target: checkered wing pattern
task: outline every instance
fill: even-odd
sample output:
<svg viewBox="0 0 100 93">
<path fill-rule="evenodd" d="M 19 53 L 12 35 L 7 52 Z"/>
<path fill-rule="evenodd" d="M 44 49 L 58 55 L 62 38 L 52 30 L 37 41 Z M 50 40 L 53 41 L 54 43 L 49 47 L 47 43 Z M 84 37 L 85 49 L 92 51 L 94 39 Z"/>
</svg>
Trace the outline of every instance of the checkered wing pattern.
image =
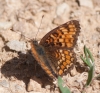
<svg viewBox="0 0 100 93">
<path fill-rule="evenodd" d="M 63 75 L 64 73 L 69 71 L 72 67 L 75 62 L 76 59 L 75 54 L 73 51 L 73 49 L 76 43 L 78 34 L 79 34 L 80 30 L 80 26 L 78 21 L 74 20 L 70 21 L 54 29 L 48 33 L 41 39 L 40 44 L 41 45 L 43 46 L 50 61 L 49 65 L 50 65 L 55 73 L 55 74 L 59 75 Z"/>
<path fill-rule="evenodd" d="M 79 34 L 80 30 L 80 26 L 78 21 L 74 20 L 73 20 L 71 21 L 70 21 L 54 29 L 45 35 L 40 42 L 40 46 L 41 45 L 45 47 L 57 48 L 61 48 L 59 49 L 63 48 L 72 49 L 76 43 L 78 34 Z"/>
<path fill-rule="evenodd" d="M 49 51 L 48 53 L 47 51 L 48 57 L 50 60 L 50 64 L 53 70 L 56 74 L 57 76 L 60 75 L 66 74 L 66 73 L 70 71 L 70 70 L 73 66 L 73 65 L 76 60 L 75 55 L 73 51 L 68 49 L 67 50 L 65 49 L 55 49 L 54 51 L 50 50 Z"/>
</svg>

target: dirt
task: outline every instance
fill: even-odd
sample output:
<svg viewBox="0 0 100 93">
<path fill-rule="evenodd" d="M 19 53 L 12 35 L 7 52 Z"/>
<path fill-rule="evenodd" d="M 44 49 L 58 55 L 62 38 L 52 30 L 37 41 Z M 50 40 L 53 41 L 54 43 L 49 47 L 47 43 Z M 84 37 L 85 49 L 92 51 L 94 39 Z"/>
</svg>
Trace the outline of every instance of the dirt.
<svg viewBox="0 0 100 93">
<path fill-rule="evenodd" d="M 94 78 L 91 83 L 88 87 L 84 89 L 88 75 L 87 69 L 88 69 L 79 56 L 84 54 L 84 44 L 90 50 L 93 56 L 95 65 L 95 72 L 94 77 L 98 76 L 100 73 L 100 1 L 98 0 L 30 0 L 24 1 L 26 0 L 0 0 L 0 93 L 60 93 L 58 88 L 57 85 L 57 80 L 53 80 L 52 82 L 37 62 L 33 57 L 31 53 L 31 48 L 29 40 L 36 38 L 36 39 L 40 41 L 43 36 L 54 28 L 62 24 L 71 20 L 78 20 L 81 28 L 77 43 L 74 49 L 75 52 L 77 56 L 77 61 L 73 69 L 66 75 L 62 77 L 66 85 L 68 86 L 72 93 L 80 93 L 85 90 L 85 93 L 100 93 L 100 81 Z M 43 14 L 45 16 L 42 18 Z M 14 41 L 16 43 L 11 43 Z"/>
</svg>

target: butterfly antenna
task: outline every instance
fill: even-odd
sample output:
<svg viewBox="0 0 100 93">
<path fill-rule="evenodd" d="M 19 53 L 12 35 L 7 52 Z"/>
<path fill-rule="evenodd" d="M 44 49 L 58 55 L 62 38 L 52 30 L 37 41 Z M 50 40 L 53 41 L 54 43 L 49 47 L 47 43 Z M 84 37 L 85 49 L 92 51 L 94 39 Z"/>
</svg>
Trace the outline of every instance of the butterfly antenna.
<svg viewBox="0 0 100 93">
<path fill-rule="evenodd" d="M 36 34 L 35 38 L 34 38 L 36 41 L 36 38 L 40 29 L 43 19 L 44 15 L 43 15 L 41 20 L 40 25 Z"/>
</svg>

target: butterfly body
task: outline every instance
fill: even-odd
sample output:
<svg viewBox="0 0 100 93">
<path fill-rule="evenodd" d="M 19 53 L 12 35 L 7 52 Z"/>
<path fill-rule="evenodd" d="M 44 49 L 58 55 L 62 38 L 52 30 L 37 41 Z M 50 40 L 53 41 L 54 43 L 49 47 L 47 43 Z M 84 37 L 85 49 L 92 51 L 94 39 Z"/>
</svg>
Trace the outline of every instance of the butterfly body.
<svg viewBox="0 0 100 93">
<path fill-rule="evenodd" d="M 32 51 L 32 53 L 34 57 L 45 71 L 46 71 L 47 74 L 49 74 L 49 76 L 53 78 L 57 76 L 56 75 L 55 73 L 52 69 L 49 63 L 50 63 L 50 61 L 47 55 L 46 54 L 45 50 L 42 45 L 39 45 L 37 41 L 31 41 Z M 48 67 L 46 67 L 47 64 Z M 52 75 L 52 73 L 53 73 L 53 74 Z"/>
<path fill-rule="evenodd" d="M 75 45 L 77 40 L 77 36 L 79 35 L 80 30 L 80 26 L 78 21 L 77 20 L 73 20 L 68 22 L 64 24 L 63 24 L 52 30 L 48 33 L 41 39 L 40 43 L 39 43 L 36 41 L 31 41 L 31 47 L 32 53 L 34 57 L 37 61 L 47 74 L 49 76 L 52 78 L 59 76 L 57 75 L 62 75 L 70 71 L 70 70 L 73 66 L 73 63 L 74 65 L 76 61 L 76 57 L 74 52 L 73 49 Z"/>
</svg>

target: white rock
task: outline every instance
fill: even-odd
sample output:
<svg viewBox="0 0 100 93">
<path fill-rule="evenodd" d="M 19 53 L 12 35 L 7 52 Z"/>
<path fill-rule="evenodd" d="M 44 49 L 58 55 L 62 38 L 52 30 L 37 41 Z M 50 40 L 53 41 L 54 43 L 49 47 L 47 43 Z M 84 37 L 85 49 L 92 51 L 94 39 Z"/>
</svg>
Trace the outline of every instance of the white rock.
<svg viewBox="0 0 100 93">
<path fill-rule="evenodd" d="M 20 39 L 20 35 L 22 34 L 15 32 L 14 32 L 10 30 L 3 30 L 0 32 L 1 36 L 5 39 L 5 41 L 18 40 Z"/>
<path fill-rule="evenodd" d="M 68 4 L 64 3 L 63 3 L 59 5 L 58 6 L 56 12 L 59 17 L 61 15 L 65 12 L 69 12 L 70 10 L 70 8 Z"/>
<path fill-rule="evenodd" d="M 93 8 L 93 4 L 92 0 L 79 0 L 81 6 L 85 6 L 91 8 Z"/>
<path fill-rule="evenodd" d="M 34 26 L 33 25 L 33 24 L 23 21 L 19 22 L 16 22 L 13 27 L 13 30 L 16 31 L 21 32 L 21 34 L 25 37 L 30 39 L 34 37 L 35 37 L 35 36 L 37 32 L 37 28 Z"/>
<path fill-rule="evenodd" d="M 9 42 L 6 44 L 10 49 L 17 51 L 24 51 L 28 48 L 26 48 L 26 43 L 22 41 L 13 40 Z"/>
<path fill-rule="evenodd" d="M 27 90 L 28 92 L 33 91 L 39 93 L 37 92 L 41 92 L 41 88 L 42 90 L 41 85 L 42 84 L 40 84 L 34 80 L 32 79 L 31 78 L 29 84 L 28 82 L 28 86 Z"/>
<path fill-rule="evenodd" d="M 20 93 L 24 91 L 24 88 L 21 86 L 17 84 L 15 87 L 15 90 L 20 92 Z"/>
<path fill-rule="evenodd" d="M 3 81 L 0 81 L 0 86 L 2 86 L 8 88 L 9 88 L 9 82 L 5 80 L 1 80 Z"/>
<path fill-rule="evenodd" d="M 4 21 L 6 22 L 0 22 L 0 30 L 4 30 L 9 29 L 12 27 L 12 22 L 8 22 Z"/>
<path fill-rule="evenodd" d="M 22 2 L 21 4 L 21 0 L 6 0 L 5 3 L 6 1 L 6 5 L 9 10 L 12 11 L 22 8 L 23 4 Z"/>
</svg>

